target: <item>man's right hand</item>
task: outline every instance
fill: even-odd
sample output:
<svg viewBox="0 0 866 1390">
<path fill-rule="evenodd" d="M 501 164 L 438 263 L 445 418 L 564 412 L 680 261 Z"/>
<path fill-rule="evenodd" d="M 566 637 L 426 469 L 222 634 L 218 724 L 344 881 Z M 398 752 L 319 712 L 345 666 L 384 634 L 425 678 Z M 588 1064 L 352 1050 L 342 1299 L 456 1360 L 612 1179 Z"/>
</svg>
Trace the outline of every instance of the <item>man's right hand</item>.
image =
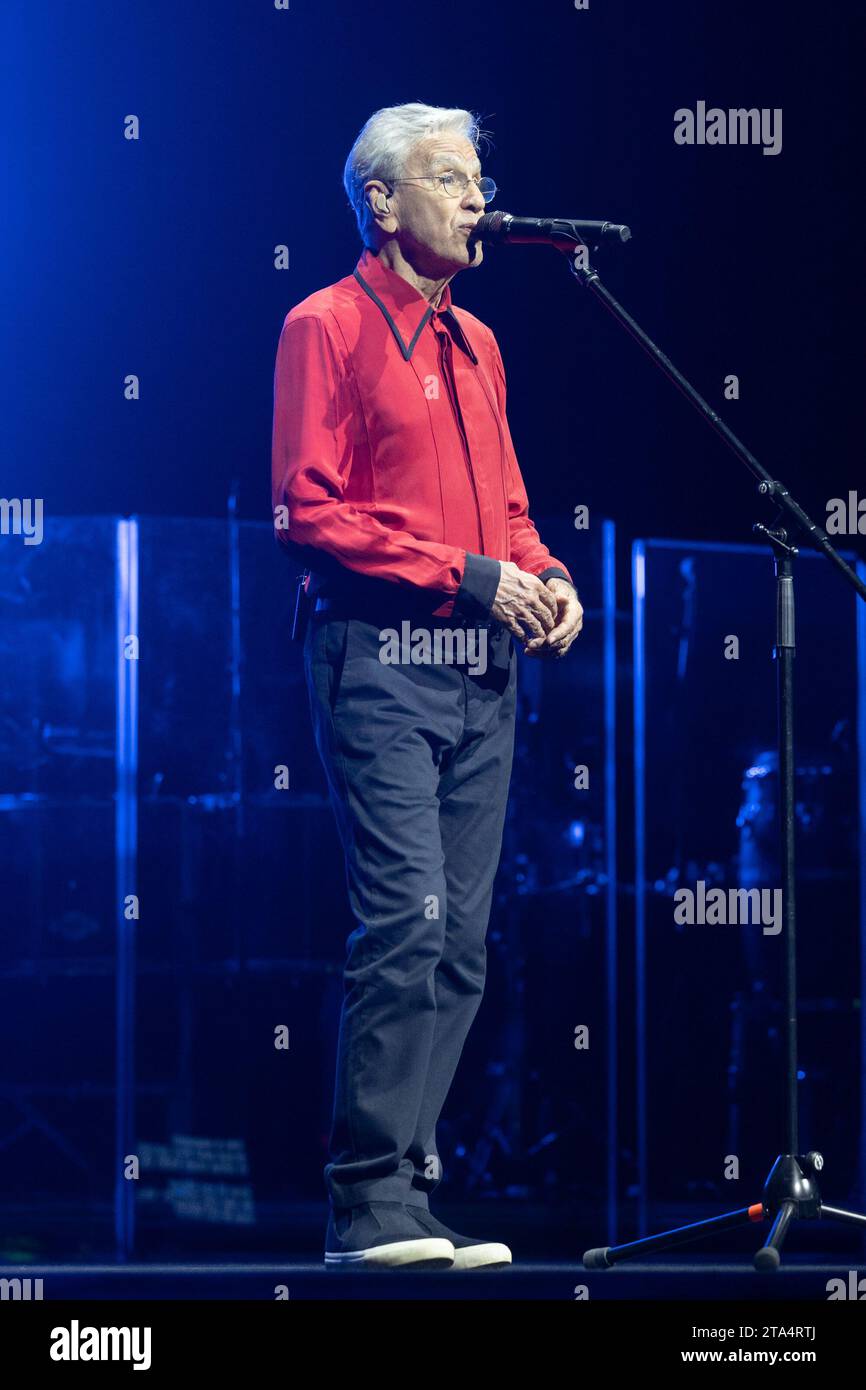
<svg viewBox="0 0 866 1390">
<path fill-rule="evenodd" d="M 491 616 L 497 620 L 522 642 L 534 637 L 542 637 L 552 630 L 556 622 L 557 606 L 554 596 L 541 580 L 531 573 L 521 570 L 514 562 L 501 561 L 501 575 L 495 598 L 490 610 Z"/>
</svg>

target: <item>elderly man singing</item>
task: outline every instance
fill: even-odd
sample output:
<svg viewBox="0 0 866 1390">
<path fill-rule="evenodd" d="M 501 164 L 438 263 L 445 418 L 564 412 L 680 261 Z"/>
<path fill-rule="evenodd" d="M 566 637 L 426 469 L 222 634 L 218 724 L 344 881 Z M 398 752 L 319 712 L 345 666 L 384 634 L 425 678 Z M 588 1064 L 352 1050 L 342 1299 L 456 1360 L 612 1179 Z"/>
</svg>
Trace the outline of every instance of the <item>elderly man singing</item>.
<svg viewBox="0 0 866 1390">
<path fill-rule="evenodd" d="M 469 111 L 410 103 L 379 110 L 365 123 L 348 156 L 343 179 L 364 246 L 353 273 L 299 302 L 284 319 L 276 360 L 272 468 L 275 535 L 304 566 L 305 669 L 314 729 L 344 850 L 349 899 L 356 924 L 347 945 L 330 1152 L 324 1175 L 332 1207 L 324 1254 L 328 1268 L 489 1268 L 512 1261 L 507 1245 L 454 1233 L 432 1215 L 429 1200 L 443 1176 L 435 1129 L 484 990 L 487 928 L 500 849 L 513 752 L 517 642 L 531 656 L 562 658 L 581 629 L 583 612 L 567 569 L 544 546 L 529 515 L 527 496 L 507 424 L 505 375 L 498 345 L 489 327 L 452 302 L 450 283 L 459 270 L 482 263 L 483 247 L 471 234 L 496 186 L 480 172 L 478 122 Z"/>
</svg>

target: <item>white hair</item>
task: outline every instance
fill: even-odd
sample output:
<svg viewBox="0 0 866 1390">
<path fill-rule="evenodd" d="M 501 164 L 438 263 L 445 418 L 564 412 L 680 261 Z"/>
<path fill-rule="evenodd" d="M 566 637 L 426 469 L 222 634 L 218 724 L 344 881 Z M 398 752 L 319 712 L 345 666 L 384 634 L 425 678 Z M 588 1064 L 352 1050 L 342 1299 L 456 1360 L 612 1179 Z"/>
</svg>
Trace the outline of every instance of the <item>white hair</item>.
<svg viewBox="0 0 866 1390">
<path fill-rule="evenodd" d="M 365 199 L 364 186 L 369 179 L 378 178 L 387 183 L 402 177 L 413 148 L 420 139 L 445 132 L 456 134 L 469 139 L 477 152 L 481 141 L 487 138 L 480 126 L 478 117 L 468 110 L 431 106 L 418 101 L 379 109 L 364 124 L 351 149 L 344 168 L 343 181 L 364 245 L 374 249 L 372 233 L 375 220 Z"/>
</svg>

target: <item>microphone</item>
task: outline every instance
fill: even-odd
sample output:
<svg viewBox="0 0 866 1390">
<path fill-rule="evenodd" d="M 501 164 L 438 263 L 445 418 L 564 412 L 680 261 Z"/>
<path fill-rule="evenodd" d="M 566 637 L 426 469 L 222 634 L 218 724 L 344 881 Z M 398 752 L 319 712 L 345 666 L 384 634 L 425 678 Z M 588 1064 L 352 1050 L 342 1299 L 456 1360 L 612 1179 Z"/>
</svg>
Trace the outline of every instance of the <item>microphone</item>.
<svg viewBox="0 0 866 1390">
<path fill-rule="evenodd" d="M 596 245 L 602 241 L 625 242 L 632 238 L 629 226 L 603 221 L 518 217 L 503 211 L 494 211 L 479 218 L 470 239 L 492 244 L 547 244 L 580 243 Z"/>
</svg>

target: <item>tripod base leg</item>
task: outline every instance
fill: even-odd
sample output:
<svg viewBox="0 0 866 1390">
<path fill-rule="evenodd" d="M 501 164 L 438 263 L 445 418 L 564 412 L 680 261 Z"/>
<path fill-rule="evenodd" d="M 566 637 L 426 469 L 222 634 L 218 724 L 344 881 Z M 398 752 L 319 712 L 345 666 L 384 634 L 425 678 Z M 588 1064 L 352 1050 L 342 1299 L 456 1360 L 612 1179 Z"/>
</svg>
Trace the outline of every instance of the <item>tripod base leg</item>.
<svg viewBox="0 0 866 1390">
<path fill-rule="evenodd" d="M 764 1217 L 763 1205 L 759 1203 L 717 1217 L 691 1224 L 649 1237 L 617 1246 L 600 1247 L 587 1250 L 583 1256 L 584 1267 L 588 1269 L 610 1268 L 616 1263 L 696 1240 L 708 1234 L 723 1230 L 736 1228 L 748 1223 L 762 1221 Z"/>
<path fill-rule="evenodd" d="M 797 1210 L 796 1203 L 789 1201 L 781 1204 L 776 1214 L 771 1230 L 763 1247 L 756 1252 L 753 1263 L 756 1269 L 762 1271 L 772 1271 L 779 1267 L 781 1260 L 780 1252 L 792 1220 Z"/>
<path fill-rule="evenodd" d="M 832 1207 L 822 1202 L 820 1213 L 821 1218 L 827 1218 L 836 1220 L 840 1222 L 866 1228 L 866 1215 Z"/>
</svg>

